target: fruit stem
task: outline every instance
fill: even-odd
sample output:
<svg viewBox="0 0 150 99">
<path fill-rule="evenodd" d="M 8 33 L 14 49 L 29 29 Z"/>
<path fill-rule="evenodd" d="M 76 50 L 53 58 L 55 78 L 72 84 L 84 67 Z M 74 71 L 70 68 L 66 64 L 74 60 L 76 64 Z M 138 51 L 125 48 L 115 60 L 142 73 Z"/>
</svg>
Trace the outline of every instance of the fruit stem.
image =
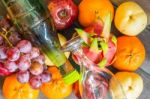
<svg viewBox="0 0 150 99">
<path fill-rule="evenodd" d="M 0 36 L 1 36 L 6 40 L 10 47 L 13 47 L 12 43 L 9 41 L 7 37 L 8 33 L 12 33 L 9 31 L 8 31 L 4 28 L 2 28 L 3 32 L 0 32 Z"/>
</svg>

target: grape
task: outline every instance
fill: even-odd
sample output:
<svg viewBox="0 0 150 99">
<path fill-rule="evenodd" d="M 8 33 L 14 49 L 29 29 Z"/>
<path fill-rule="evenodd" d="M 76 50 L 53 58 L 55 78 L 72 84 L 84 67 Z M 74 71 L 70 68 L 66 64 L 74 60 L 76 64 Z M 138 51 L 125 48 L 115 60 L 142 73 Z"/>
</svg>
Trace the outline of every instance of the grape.
<svg viewBox="0 0 150 99">
<path fill-rule="evenodd" d="M 31 65 L 30 70 L 31 74 L 36 75 L 38 75 L 42 73 L 44 69 L 42 64 L 41 64 L 37 62 L 33 62 Z"/>
<path fill-rule="evenodd" d="M 29 82 L 29 80 L 30 76 L 29 71 L 19 71 L 17 74 L 17 80 L 21 83 L 25 83 Z"/>
<path fill-rule="evenodd" d="M 16 32 L 13 30 L 12 29 L 13 33 L 12 32 L 8 39 L 10 40 L 13 45 L 16 45 L 18 42 L 19 41 L 22 39 L 18 36 L 21 36 Z"/>
<path fill-rule="evenodd" d="M 27 40 L 21 40 L 17 45 L 18 49 L 19 47 L 20 52 L 25 53 L 29 53 L 31 51 L 32 47 L 31 42 Z"/>
<path fill-rule="evenodd" d="M 9 69 L 4 68 L 4 64 L 0 62 L 0 76 L 6 76 L 10 74 L 12 73 L 7 70 Z"/>
<path fill-rule="evenodd" d="M 7 48 L 3 46 L 1 46 L 0 49 L 0 59 L 6 59 L 7 57 L 7 53 L 6 55 Z"/>
<path fill-rule="evenodd" d="M 47 65 L 43 64 L 45 65 L 43 65 L 44 71 L 48 69 Z"/>
<path fill-rule="evenodd" d="M 29 82 L 31 86 L 33 89 L 37 89 L 42 85 L 41 78 L 39 75 L 38 76 L 34 76 L 30 78 Z"/>
<path fill-rule="evenodd" d="M 5 68 L 7 68 L 9 72 L 15 72 L 16 71 L 18 67 L 16 63 L 8 60 L 7 61 L 6 60 L 4 64 Z"/>
<path fill-rule="evenodd" d="M 41 79 L 42 83 L 45 83 L 50 81 L 51 79 L 51 74 L 47 72 L 43 72 L 41 75 Z"/>
<path fill-rule="evenodd" d="M 20 56 L 20 52 L 18 48 L 16 47 L 14 47 L 7 50 L 7 52 L 8 60 L 13 61 L 14 61 L 18 60 Z"/>
<path fill-rule="evenodd" d="M 44 55 L 40 55 L 34 59 L 33 60 L 33 61 L 38 62 L 43 65 L 45 61 L 45 59 Z"/>
<path fill-rule="evenodd" d="M 30 53 L 31 59 L 38 57 L 40 54 L 40 50 L 38 48 L 34 47 L 33 47 Z"/>
<path fill-rule="evenodd" d="M 24 71 L 26 71 L 28 68 L 29 70 L 29 68 L 31 65 L 31 61 L 29 57 L 29 54 L 23 54 L 25 55 L 21 55 L 21 56 L 17 62 L 17 63 L 19 70 Z"/>
<path fill-rule="evenodd" d="M 10 22 L 7 18 L 2 18 L 4 19 L 0 20 L 0 27 L 7 29 L 11 27 Z"/>
<path fill-rule="evenodd" d="M 2 45 L 4 41 L 3 42 L 3 38 L 4 37 L 0 36 L 0 45 Z"/>
<path fill-rule="evenodd" d="M 27 54 L 23 54 L 23 57 L 26 59 L 31 61 L 30 53 L 25 53 Z"/>
</svg>

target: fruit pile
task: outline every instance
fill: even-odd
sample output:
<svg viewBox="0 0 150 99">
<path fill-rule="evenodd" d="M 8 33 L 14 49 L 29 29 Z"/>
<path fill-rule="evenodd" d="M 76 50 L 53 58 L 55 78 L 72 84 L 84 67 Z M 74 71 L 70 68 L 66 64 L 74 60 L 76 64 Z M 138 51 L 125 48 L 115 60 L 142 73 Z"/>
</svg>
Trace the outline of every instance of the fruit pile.
<svg viewBox="0 0 150 99">
<path fill-rule="evenodd" d="M 45 58 L 38 47 L 36 47 L 32 46 L 31 42 L 27 40 L 21 40 L 21 38 L 19 38 L 19 34 L 16 33 L 10 30 L 11 27 L 7 27 L 9 28 L 3 28 L 1 29 L 6 29 L 2 31 L 0 35 L 1 40 L 0 53 L 0 58 L 1 76 L 5 76 L 16 72 L 18 81 L 21 83 L 25 83 L 30 82 L 30 85 L 35 89 L 39 88 L 43 82 L 44 83 L 47 82 L 51 80 L 51 74 L 47 72 L 47 69 L 44 63 L 45 62 Z M 10 39 L 14 39 L 14 35 L 18 37 L 15 38 L 17 38 L 15 42 L 14 42 Z M 3 24 L 9 24 L 6 19 L 4 19 L 5 23 L 3 21 Z M 9 35 L 7 34 L 9 33 Z M 1 24 L 2 26 L 2 23 Z M 9 32 L 8 31 L 9 29 Z"/>
<path fill-rule="evenodd" d="M 143 81 L 140 75 L 134 73 L 142 64 L 145 59 L 146 52 L 144 46 L 140 40 L 136 36 L 146 27 L 147 23 L 147 17 L 145 13 L 141 7 L 136 3 L 131 1 L 122 3 L 115 11 L 112 3 L 108 0 L 81 0 L 77 6 L 72 0 L 46 0 L 48 5 L 49 10 L 55 26 L 57 30 L 61 31 L 69 30 L 72 25 L 78 23 L 77 27 L 81 26 L 83 29 L 75 29 L 77 34 L 85 41 L 82 47 L 84 53 L 88 59 L 101 68 L 106 68 L 111 65 L 119 71 L 114 75 L 122 86 L 125 95 L 127 99 L 137 99 L 141 93 L 143 89 Z M 27 99 L 37 99 L 40 89 L 44 95 L 51 99 L 63 99 L 70 95 L 74 91 L 76 95 L 80 99 L 82 92 L 78 90 L 81 89 L 77 83 L 74 84 L 74 88 L 72 85 L 66 85 L 63 81 L 62 77 L 58 68 L 54 66 L 51 62 L 40 50 L 41 49 L 32 45 L 30 41 L 22 39 L 19 34 L 13 26 L 8 22 L 8 18 L 0 21 L 0 75 L 3 76 L 7 76 L 4 82 L 3 89 L 4 98 L 9 99 L 20 98 L 24 96 Z M 107 86 L 113 93 L 113 99 L 120 99 L 123 97 L 119 89 L 119 85 L 116 85 L 112 78 Z M 124 35 L 116 38 L 111 31 L 111 25 L 113 21 L 117 30 Z M 77 64 L 79 61 L 75 56 L 71 56 Z M 61 38 L 59 42 L 64 42 Z M 25 89 L 26 94 L 22 93 Z M 51 67 L 47 67 L 48 64 Z"/>
<path fill-rule="evenodd" d="M 42 53 L 39 47 L 36 47 L 32 45 L 30 41 L 22 39 L 20 34 L 17 31 L 15 27 L 13 27 L 9 19 L 5 18 L 0 21 L 1 30 L 0 35 L 0 76 L 6 76 L 3 86 L 3 94 L 6 99 L 22 98 L 23 97 L 26 99 L 37 99 L 39 94 L 39 89 L 48 97 L 52 99 L 54 99 L 55 96 L 56 98 L 57 99 L 64 98 L 71 94 L 72 90 L 72 85 L 69 85 L 65 84 L 58 68 L 54 66 L 53 67 L 49 67 L 46 65 L 52 66 L 53 64 L 47 57 L 44 53 Z M 58 35 L 62 45 L 66 42 L 66 38 L 60 34 L 59 35 Z M 69 57 L 69 53 L 65 53 L 67 57 Z M 57 98 L 56 96 L 57 93 Z"/>
<path fill-rule="evenodd" d="M 116 27 L 120 32 L 121 33 L 126 35 L 128 36 L 120 36 L 116 40 L 114 36 L 110 35 L 109 36 L 111 23 L 113 19 L 114 12 L 112 4 L 107 0 L 103 1 L 99 0 L 82 0 L 79 5 L 79 21 L 81 25 L 85 27 L 85 29 L 83 30 L 77 30 L 77 32 L 82 39 L 84 40 L 86 44 L 84 44 L 83 49 L 84 54 L 93 62 L 99 66 L 99 67 L 103 67 L 113 64 L 111 65 L 120 71 L 114 75 L 120 83 L 125 94 L 121 93 L 120 86 L 113 81 L 113 77 L 110 81 L 109 86 L 109 90 L 111 90 L 113 94 L 112 97 L 115 99 L 120 99 L 125 97 L 123 95 L 128 99 L 136 99 L 141 93 L 143 89 L 143 81 L 141 76 L 133 72 L 134 71 L 135 71 L 141 66 L 145 59 L 145 50 L 144 46 L 140 40 L 136 37 L 146 26 L 147 22 L 147 17 L 144 11 L 143 10 L 137 3 L 133 2 L 126 2 L 120 5 L 116 10 L 116 12 L 114 18 L 114 22 Z M 79 92 L 75 91 L 77 94 L 79 97 Z M 76 58 L 73 59 L 76 61 Z M 77 88 L 80 89 L 82 88 Z"/>
</svg>

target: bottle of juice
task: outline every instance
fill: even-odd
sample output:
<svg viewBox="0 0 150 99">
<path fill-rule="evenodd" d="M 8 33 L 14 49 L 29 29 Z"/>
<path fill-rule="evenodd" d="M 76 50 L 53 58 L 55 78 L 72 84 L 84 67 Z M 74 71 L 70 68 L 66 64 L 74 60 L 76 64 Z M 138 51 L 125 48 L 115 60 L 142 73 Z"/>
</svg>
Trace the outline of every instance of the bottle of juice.
<svg viewBox="0 0 150 99">
<path fill-rule="evenodd" d="M 77 71 L 75 70 L 67 59 L 64 54 L 60 49 L 60 45 L 53 23 L 52 25 L 52 20 L 49 15 L 45 2 L 42 0 L 2 0 L 2 1 L 7 9 L 9 15 L 14 24 L 22 34 L 22 35 L 25 39 L 29 39 L 31 41 L 36 45 L 38 45 L 53 63 L 59 68 L 64 80 L 67 84 L 71 84 L 75 82 L 75 81 L 79 79 L 79 75 Z"/>
</svg>

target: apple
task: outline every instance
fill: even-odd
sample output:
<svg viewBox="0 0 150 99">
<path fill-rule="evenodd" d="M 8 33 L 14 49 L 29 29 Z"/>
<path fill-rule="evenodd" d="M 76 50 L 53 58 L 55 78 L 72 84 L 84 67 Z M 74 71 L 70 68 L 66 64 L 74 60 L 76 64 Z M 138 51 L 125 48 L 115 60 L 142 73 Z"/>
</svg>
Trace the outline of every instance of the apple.
<svg viewBox="0 0 150 99">
<path fill-rule="evenodd" d="M 133 72 L 120 72 L 116 73 L 114 77 L 119 81 L 117 82 L 121 84 L 117 84 L 116 80 L 113 79 L 113 77 L 110 81 L 110 91 L 111 89 L 113 99 L 137 99 L 141 93 L 143 89 L 143 81 L 141 77 L 139 77 L 141 76 Z"/>
<path fill-rule="evenodd" d="M 62 47 L 67 41 L 67 40 L 63 35 L 58 33 L 58 37 L 61 45 Z M 45 64 L 48 66 L 54 66 L 54 65 L 49 58 L 45 55 Z M 66 59 L 67 58 L 69 58 L 70 54 L 70 52 L 65 52 Z"/>
<path fill-rule="evenodd" d="M 117 8 L 114 21 L 115 23 L 116 28 L 122 33 L 129 36 L 135 36 L 139 34 L 139 33 L 143 31 L 147 24 L 147 16 L 143 9 L 136 3 L 131 1 L 123 3 Z"/>
<path fill-rule="evenodd" d="M 72 0 L 51 0 L 49 4 L 48 3 L 48 7 L 50 11 L 51 16 L 53 19 L 54 24 L 56 28 L 57 29 L 61 30 L 62 29 L 68 28 L 74 21 L 77 17 L 78 12 L 78 8 L 77 7 Z"/>
</svg>

